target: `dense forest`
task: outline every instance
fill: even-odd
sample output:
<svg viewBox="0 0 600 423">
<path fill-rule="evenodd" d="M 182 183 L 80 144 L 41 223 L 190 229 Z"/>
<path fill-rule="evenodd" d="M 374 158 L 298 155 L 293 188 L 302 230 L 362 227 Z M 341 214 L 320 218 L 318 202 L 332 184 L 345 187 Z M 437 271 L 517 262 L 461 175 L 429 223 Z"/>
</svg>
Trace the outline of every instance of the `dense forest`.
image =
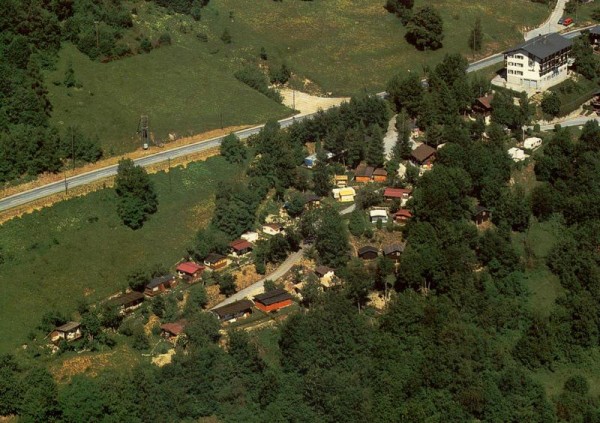
<svg viewBox="0 0 600 423">
<path fill-rule="evenodd" d="M 98 160 L 103 154 L 96 139 L 84 134 L 76 127 L 68 129 L 63 137 L 48 123 L 52 110 L 42 76 L 42 70 L 52 68 L 63 40 L 73 42 L 81 52 L 96 60 L 111 60 L 153 48 L 148 39 L 141 39 L 139 46 L 135 49 L 122 41 L 126 31 L 133 25 L 132 16 L 136 11 L 130 9 L 127 2 L 119 0 L 34 0 L 28 1 L 4 0 L 0 4 L 0 183 L 26 176 L 34 176 L 43 172 L 56 172 L 69 161 L 90 162 Z M 157 0 L 156 3 L 178 12 L 194 14 L 206 4 L 208 0 L 167 2 Z M 78 85 L 71 70 L 66 72 L 63 84 L 68 87 Z"/>
<path fill-rule="evenodd" d="M 407 174 L 415 191 L 409 206 L 415 217 L 402 229 L 407 245 L 396 272 L 382 258 L 373 267 L 348 257 L 348 226 L 329 208 L 301 214 L 299 236 L 313 239 L 317 261 L 334 266 L 344 281 L 341 291 L 306 293 L 301 312 L 292 315 L 276 329 L 276 359 L 266 360 L 263 348 L 247 332 L 231 330 L 223 334 L 215 317 L 198 309 L 185 311 L 189 322 L 172 363 L 161 368 L 144 364 L 123 372 L 105 371 L 95 377 L 75 376 L 70 383 L 58 386 L 46 370 L 5 355 L 0 361 L 0 415 L 17 414 L 25 421 L 132 421 L 193 421 L 214 415 L 219 421 L 374 422 L 454 422 L 477 421 L 506 422 L 600 422 L 600 402 L 592 394 L 585 374 L 572 374 L 553 398 L 531 377 L 531 370 L 577 362 L 600 343 L 600 268 L 599 247 L 600 127 L 588 122 L 576 141 L 567 129 L 557 128 L 534 167 L 540 183 L 528 196 L 520 186 L 509 183 L 514 164 L 507 156 L 508 130 L 529 122 L 531 111 L 526 96 L 516 105 L 509 93 L 496 93 L 491 125 L 459 117 L 480 93 L 488 90 L 483 81 L 467 77 L 465 61 L 458 56 L 448 56 L 428 73 L 428 85 L 409 75 L 400 75 L 390 82 L 390 106 L 373 97 L 360 98 L 282 131 L 273 121 L 249 142 L 256 155 L 249 168 L 247 184 L 231 184 L 218 191 L 215 216 L 210 226 L 199 233 L 189 253 L 200 258 L 244 232 L 256 218 L 257 206 L 269 190 L 288 200 L 293 191 L 317 190 L 336 167 L 362 160 L 381 161 L 381 132 L 389 117 L 388 106 L 399 112 L 399 136 L 391 169 L 407 154 L 405 125 L 412 116 L 425 128 L 425 140 L 433 146 L 444 144 L 433 169 L 422 176 Z M 564 235 L 549 255 L 548 266 L 559 278 L 566 294 L 558 298 L 549 317 L 534 316 L 527 305 L 530 295 L 524 287 L 525 264 L 511 241 L 512 234 L 526 231 L 533 219 L 561 221 Z M 334 163 L 316 168 L 310 180 L 299 167 L 305 142 L 315 141 L 336 154 Z M 231 135 L 221 151 L 232 164 L 245 161 L 249 148 Z M 493 226 L 482 231 L 470 222 L 475 204 L 483 204 L 493 211 Z M 368 290 L 383 290 L 389 283 L 392 291 L 387 307 L 380 313 L 368 307 Z M 88 310 L 83 324 L 87 342 L 98 342 L 100 319 Z M 262 247 L 265 260 L 270 260 L 280 245 Z M 390 179 L 391 185 L 402 186 L 407 180 Z M 121 323 L 105 322 L 107 329 Z"/>
</svg>

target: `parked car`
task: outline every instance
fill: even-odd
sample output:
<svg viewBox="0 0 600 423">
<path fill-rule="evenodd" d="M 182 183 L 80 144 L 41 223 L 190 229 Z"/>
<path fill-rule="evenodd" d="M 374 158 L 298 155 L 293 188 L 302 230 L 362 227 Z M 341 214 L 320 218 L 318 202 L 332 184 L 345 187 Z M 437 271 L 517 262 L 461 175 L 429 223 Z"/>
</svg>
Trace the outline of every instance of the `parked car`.
<svg viewBox="0 0 600 423">
<path fill-rule="evenodd" d="M 573 19 L 569 17 L 564 19 L 563 24 L 564 26 L 568 26 L 572 24 L 573 23 Z"/>
<path fill-rule="evenodd" d="M 558 22 L 559 25 L 564 25 L 564 22 L 565 18 L 561 17 Z"/>
</svg>

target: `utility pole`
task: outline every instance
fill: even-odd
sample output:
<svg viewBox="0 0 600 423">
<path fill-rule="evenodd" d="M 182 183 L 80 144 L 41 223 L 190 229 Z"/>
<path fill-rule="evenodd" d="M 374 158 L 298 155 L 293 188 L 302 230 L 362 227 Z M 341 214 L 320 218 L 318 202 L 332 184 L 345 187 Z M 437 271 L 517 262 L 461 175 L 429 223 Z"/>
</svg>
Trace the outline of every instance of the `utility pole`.
<svg viewBox="0 0 600 423">
<path fill-rule="evenodd" d="M 169 155 L 168 160 L 168 168 L 169 186 L 169 192 L 173 191 L 172 190 L 171 173 L 171 166 L 170 164 L 171 160 Z"/>
<path fill-rule="evenodd" d="M 72 158 L 72 170 L 74 173 L 75 168 L 75 164 L 74 145 L 74 128 L 72 128 L 71 133 L 71 144 L 72 150 L 71 148 Z"/>
<path fill-rule="evenodd" d="M 295 90 L 293 90 L 293 110 L 296 110 L 295 103 Z"/>
</svg>

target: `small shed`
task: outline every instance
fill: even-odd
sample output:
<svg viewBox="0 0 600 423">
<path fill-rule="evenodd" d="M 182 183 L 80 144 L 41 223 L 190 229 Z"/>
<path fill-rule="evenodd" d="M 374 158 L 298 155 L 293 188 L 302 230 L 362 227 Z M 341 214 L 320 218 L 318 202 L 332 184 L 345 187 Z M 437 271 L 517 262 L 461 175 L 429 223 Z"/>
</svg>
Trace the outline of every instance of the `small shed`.
<svg viewBox="0 0 600 423">
<path fill-rule="evenodd" d="M 493 109 L 491 104 L 494 97 L 494 95 L 485 95 L 487 96 L 480 97 L 476 100 L 473 106 L 473 111 L 484 116 L 489 116 Z"/>
<path fill-rule="evenodd" d="M 145 297 L 143 293 L 137 291 L 133 291 L 126 294 L 120 296 L 116 298 L 112 299 L 107 302 L 107 305 L 117 307 L 121 315 L 124 315 L 135 310 L 135 309 L 139 308 L 145 299 Z"/>
<path fill-rule="evenodd" d="M 208 267 L 213 271 L 221 269 L 227 266 L 228 262 L 226 257 L 222 255 L 214 253 L 210 253 L 204 260 L 204 264 Z"/>
<path fill-rule="evenodd" d="M 71 321 L 67 323 L 55 328 L 49 335 L 50 341 L 55 344 L 57 344 L 63 340 L 69 342 L 76 340 L 82 337 L 81 326 L 79 322 Z"/>
<path fill-rule="evenodd" d="M 232 241 L 229 245 L 232 253 L 237 256 L 242 256 L 247 254 L 252 251 L 253 247 L 251 243 L 246 240 L 242 239 L 239 239 Z"/>
<path fill-rule="evenodd" d="M 169 290 L 177 285 L 177 281 L 174 275 L 169 274 L 153 278 L 146 286 L 145 289 L 144 294 L 151 297 L 161 293 L 165 291 Z"/>
<path fill-rule="evenodd" d="M 257 308 L 265 312 L 272 312 L 288 306 L 292 304 L 292 297 L 285 289 L 278 288 L 261 294 L 254 297 L 255 305 Z"/>
<path fill-rule="evenodd" d="M 161 332 L 161 336 L 167 339 L 172 340 L 176 338 L 181 334 L 182 334 L 187 324 L 187 320 L 183 319 L 176 322 L 163 324 L 160 326 Z"/>
<path fill-rule="evenodd" d="M 387 181 L 387 172 L 385 169 L 381 168 L 376 168 L 373 172 L 373 181 L 383 183 Z"/>
<path fill-rule="evenodd" d="M 210 310 L 217 316 L 220 321 L 231 321 L 240 318 L 245 317 L 251 314 L 254 304 L 249 300 L 246 299 L 238 301 Z"/>
<path fill-rule="evenodd" d="M 377 223 L 375 222 L 380 221 L 383 223 L 387 223 L 388 219 L 388 215 L 386 210 L 382 209 L 375 209 L 369 211 L 369 215 L 371 223 Z"/>
<path fill-rule="evenodd" d="M 307 210 L 311 210 L 317 208 L 319 208 L 321 203 L 321 197 L 313 193 L 312 193 L 305 195 L 304 201 L 304 205 Z"/>
<path fill-rule="evenodd" d="M 373 246 L 364 246 L 359 249 L 358 252 L 358 257 L 364 260 L 372 260 L 377 258 L 379 253 L 379 249 Z"/>
<path fill-rule="evenodd" d="M 412 218 L 412 213 L 407 209 L 399 209 L 395 214 L 394 218 L 396 222 L 405 222 Z"/>
<path fill-rule="evenodd" d="M 321 284 L 324 288 L 329 288 L 333 286 L 335 281 L 334 277 L 335 277 L 335 270 L 326 266 L 320 265 L 315 268 L 314 271 L 315 275 L 318 277 Z"/>
<path fill-rule="evenodd" d="M 473 215 L 473 221 L 477 224 L 475 225 L 480 225 L 490 220 L 491 218 L 491 210 L 483 206 L 479 205 L 478 205 Z"/>
<path fill-rule="evenodd" d="M 283 227 L 281 224 L 275 223 L 271 223 L 263 225 L 262 230 L 265 234 L 271 235 L 275 235 L 279 234 L 283 232 Z"/>
<path fill-rule="evenodd" d="M 355 178 L 356 182 L 361 183 L 367 183 L 372 181 L 373 174 L 375 169 L 374 168 L 363 163 L 360 163 L 355 170 Z"/>
<path fill-rule="evenodd" d="M 383 254 L 384 256 L 394 260 L 398 260 L 403 252 L 404 252 L 405 247 L 405 243 L 396 242 L 383 247 Z"/>
<path fill-rule="evenodd" d="M 431 167 L 435 158 L 436 153 L 436 149 L 433 148 L 426 144 L 422 144 L 411 152 L 411 160 L 415 165 L 427 167 L 427 168 Z"/>
<path fill-rule="evenodd" d="M 177 273 L 180 277 L 185 279 L 190 282 L 198 280 L 200 278 L 201 274 L 205 269 L 205 266 L 200 265 L 194 262 L 188 261 L 190 262 L 183 262 L 179 264 L 176 268 Z"/>
</svg>

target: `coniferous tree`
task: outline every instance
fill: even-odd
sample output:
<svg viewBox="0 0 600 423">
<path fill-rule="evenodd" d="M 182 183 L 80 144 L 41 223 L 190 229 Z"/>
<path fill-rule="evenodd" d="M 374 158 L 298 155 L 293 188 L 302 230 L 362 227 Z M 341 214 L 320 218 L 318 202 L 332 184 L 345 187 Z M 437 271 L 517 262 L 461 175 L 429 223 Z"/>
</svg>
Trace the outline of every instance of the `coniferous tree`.
<svg viewBox="0 0 600 423">
<path fill-rule="evenodd" d="M 469 45 L 470 49 L 474 52 L 478 52 L 482 50 L 483 36 L 483 31 L 480 17 L 477 17 L 475 21 L 474 25 L 470 33 L 469 41 Z"/>
<path fill-rule="evenodd" d="M 370 138 L 367 138 L 367 142 L 365 158 L 367 163 L 371 166 L 378 167 L 382 166 L 384 162 L 384 145 L 383 134 L 381 129 L 377 124 L 371 128 L 371 134 Z"/>
</svg>

